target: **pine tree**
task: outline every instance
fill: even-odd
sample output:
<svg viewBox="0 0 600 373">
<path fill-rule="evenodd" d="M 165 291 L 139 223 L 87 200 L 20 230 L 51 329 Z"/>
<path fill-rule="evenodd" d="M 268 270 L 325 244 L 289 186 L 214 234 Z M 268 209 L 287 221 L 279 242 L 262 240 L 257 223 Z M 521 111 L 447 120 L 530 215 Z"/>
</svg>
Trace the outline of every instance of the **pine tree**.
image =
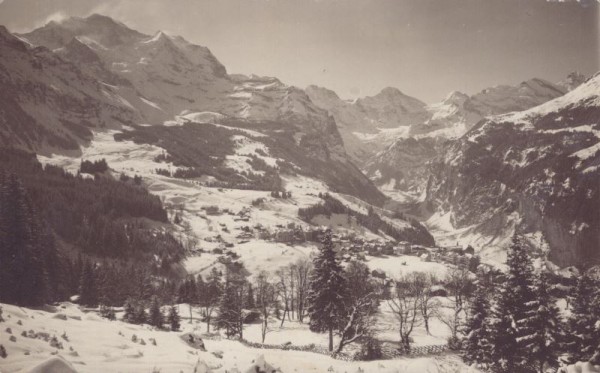
<svg viewBox="0 0 600 373">
<path fill-rule="evenodd" d="M 169 310 L 168 319 L 168 323 L 170 326 L 171 331 L 179 331 L 180 327 L 180 318 L 176 306 L 172 305 Z"/>
<path fill-rule="evenodd" d="M 251 284 L 248 284 L 247 296 L 245 300 L 245 308 L 250 309 L 254 309 L 255 307 L 255 299 L 253 291 L 253 288 Z"/>
<path fill-rule="evenodd" d="M 219 328 L 225 329 L 227 337 L 230 338 L 236 336 L 241 337 L 243 332 L 243 323 L 242 325 L 243 316 L 242 309 L 243 297 L 240 297 L 241 289 L 244 285 L 243 281 L 229 269 L 227 269 L 223 291 L 218 304 L 218 315 L 216 319 L 216 323 Z"/>
<path fill-rule="evenodd" d="M 487 367 L 491 363 L 490 354 L 491 356 L 490 325 L 491 307 L 489 297 L 491 293 L 490 286 L 486 284 L 484 276 L 482 272 L 478 272 L 478 279 L 472 301 L 470 307 L 469 317 L 467 320 L 465 328 L 465 338 L 463 342 L 463 359 L 470 364 L 476 363 Z"/>
<path fill-rule="evenodd" d="M 94 264 L 88 261 L 86 261 L 83 267 L 80 283 L 80 289 L 79 287 L 80 294 L 79 299 L 79 303 L 85 306 L 93 307 L 98 305 L 98 295 L 97 282 Z"/>
<path fill-rule="evenodd" d="M 147 322 L 148 321 L 148 317 L 143 303 L 141 302 L 140 302 L 136 305 L 135 310 L 133 322 L 137 324 L 142 324 Z"/>
<path fill-rule="evenodd" d="M 571 357 L 571 362 L 584 361 L 589 361 L 593 356 L 595 351 L 598 347 L 598 343 L 596 327 L 598 320 L 595 316 L 600 316 L 600 315 L 594 315 L 594 295 L 597 291 L 595 287 L 594 280 L 584 273 L 578 280 L 572 304 L 572 308 L 571 315 L 567 324 L 567 339 L 566 348 Z"/>
<path fill-rule="evenodd" d="M 317 332 L 329 332 L 329 351 L 333 351 L 333 331 L 339 327 L 339 322 L 345 314 L 345 303 L 347 298 L 346 291 L 346 280 L 344 276 L 344 272 L 334 252 L 331 237 L 331 230 L 325 232 L 322 242 L 322 247 L 319 253 L 314 260 L 314 269 L 311 275 L 309 293 L 307 298 L 309 306 L 308 311 L 310 318 L 310 330 Z"/>
<path fill-rule="evenodd" d="M 134 323 L 136 318 L 135 311 L 134 302 L 130 299 L 128 299 L 125 304 L 123 308 L 124 312 L 123 319 L 123 321 L 131 323 Z"/>
<path fill-rule="evenodd" d="M 46 269 L 44 265 L 41 238 L 41 226 L 27 194 L 19 178 L 13 174 L 3 177 L 3 181 L 0 187 L 0 282 L 0 301 L 10 303 L 27 306 L 41 305 L 47 301 L 47 286 Z"/>
<path fill-rule="evenodd" d="M 493 311 L 495 319 L 492 324 L 492 370 L 499 372 L 513 372 L 517 370 L 526 370 L 527 359 L 526 352 L 523 348 L 524 342 L 533 332 L 533 326 L 528 321 L 528 317 L 535 306 L 534 302 L 535 296 L 533 289 L 533 269 L 531 260 L 517 236 L 515 234 L 507 255 L 507 263 L 508 271 L 506 280 L 501 288 L 498 301 Z"/>
<path fill-rule="evenodd" d="M 549 276 L 547 272 L 543 271 L 538 277 L 536 287 L 536 298 L 534 302 L 535 306 L 528 315 L 527 322 L 531 327 L 533 333 L 523 339 L 524 345 L 524 350 L 530 360 L 536 362 L 537 368 L 540 373 L 543 373 L 548 366 L 553 367 L 557 365 L 560 348 L 561 330 L 562 328 L 559 311 L 554 300 L 549 293 Z"/>
<path fill-rule="evenodd" d="M 591 310 L 592 310 L 593 319 L 597 320 L 593 333 L 593 338 L 596 342 L 596 346 L 593 354 L 590 360 L 591 363 L 595 365 L 600 365 L 600 281 L 596 278 L 596 283 L 595 290 L 591 297 L 593 297 Z"/>
<path fill-rule="evenodd" d="M 157 296 L 152 296 L 149 312 L 149 324 L 157 328 L 163 328 L 164 319 Z"/>
</svg>

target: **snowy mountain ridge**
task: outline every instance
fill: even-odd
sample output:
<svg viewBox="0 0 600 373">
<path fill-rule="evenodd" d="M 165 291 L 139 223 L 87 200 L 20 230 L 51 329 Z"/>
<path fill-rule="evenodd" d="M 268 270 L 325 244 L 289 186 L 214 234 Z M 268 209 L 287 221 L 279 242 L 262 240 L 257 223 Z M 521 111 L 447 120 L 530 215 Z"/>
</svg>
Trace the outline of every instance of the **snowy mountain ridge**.
<svg viewBox="0 0 600 373">
<path fill-rule="evenodd" d="M 558 265 L 589 265 L 600 262 L 598 247 L 598 233 L 600 229 L 599 209 L 600 115 L 600 75 L 597 74 L 567 94 L 525 111 L 495 116 L 482 121 L 458 140 L 448 145 L 444 153 L 434 159 L 431 165 L 425 201 L 435 206 L 432 228 L 443 215 L 449 219 L 448 240 L 458 240 L 485 247 L 491 252 L 499 253 L 515 231 L 532 238 L 532 246 L 548 250 L 542 254 Z"/>
</svg>

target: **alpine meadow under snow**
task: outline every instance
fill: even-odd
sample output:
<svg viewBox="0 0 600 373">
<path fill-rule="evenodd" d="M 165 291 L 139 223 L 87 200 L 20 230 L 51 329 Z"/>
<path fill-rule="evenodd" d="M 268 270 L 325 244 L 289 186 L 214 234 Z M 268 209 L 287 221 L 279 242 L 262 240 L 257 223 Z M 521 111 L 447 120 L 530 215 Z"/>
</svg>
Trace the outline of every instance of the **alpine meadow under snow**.
<svg viewBox="0 0 600 373">
<path fill-rule="evenodd" d="M 555 83 L 535 77 L 516 85 L 497 85 L 473 94 L 451 91 L 442 102 L 428 104 L 391 86 L 374 95 L 345 101 L 332 90 L 312 84 L 303 90 L 272 77 L 231 74 L 209 49 L 161 31 L 147 35 L 103 14 L 49 22 L 29 32 L 15 33 L 0 25 L 0 373 L 191 372 L 320 372 L 459 373 L 600 372 L 600 72 L 588 77 L 576 72 Z"/>
</svg>

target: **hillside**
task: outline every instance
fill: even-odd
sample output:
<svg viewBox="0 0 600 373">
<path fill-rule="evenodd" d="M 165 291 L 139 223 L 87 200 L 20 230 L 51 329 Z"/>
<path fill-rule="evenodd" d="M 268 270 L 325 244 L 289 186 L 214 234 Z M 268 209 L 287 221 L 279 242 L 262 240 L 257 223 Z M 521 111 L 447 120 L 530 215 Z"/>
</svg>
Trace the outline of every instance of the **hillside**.
<svg viewBox="0 0 600 373">
<path fill-rule="evenodd" d="M 92 138 L 91 128 L 115 128 L 125 124 L 133 123 L 137 118 L 127 105 L 116 95 L 112 87 L 97 80 L 92 76 L 84 74 L 77 66 L 62 59 L 56 54 L 44 47 L 32 47 L 7 31 L 4 27 L 0 25 L 0 82 L 2 89 L 0 96 L 0 145 L 18 147 L 46 153 L 57 151 L 76 153 L 80 145 L 84 144 Z"/>
<path fill-rule="evenodd" d="M 372 165 L 382 162 L 378 153 L 393 152 L 395 148 L 403 147 L 403 140 L 412 137 L 418 139 L 427 138 L 454 139 L 460 137 L 478 122 L 487 116 L 528 109 L 560 96 L 579 85 L 585 79 L 579 74 L 573 73 L 562 82 L 555 84 L 538 78 L 525 81 L 516 86 L 502 85 L 485 89 L 471 96 L 460 92 L 452 92 L 441 102 L 428 105 L 417 99 L 406 95 L 394 88 L 385 88 L 379 94 L 350 101 L 341 100 L 335 92 L 318 86 L 308 86 L 305 91 L 316 105 L 328 111 L 336 120 L 348 152 L 361 166 L 372 170 Z M 389 182 L 389 177 L 384 182 Z"/>
<path fill-rule="evenodd" d="M 149 136 L 140 134 L 155 131 L 168 132 L 187 139 L 197 136 L 192 126 L 178 126 L 184 123 L 210 123 L 254 131 L 255 140 L 275 149 L 280 160 L 297 172 L 322 179 L 333 189 L 359 197 L 380 206 L 385 198 L 353 164 L 348 157 L 335 122 L 326 111 L 314 105 L 304 91 L 284 84 L 276 78 L 227 74 L 225 68 L 207 48 L 192 44 L 180 37 L 158 32 L 154 35 L 144 35 L 108 17 L 94 14 L 86 18 L 73 17 L 60 22 L 51 22 L 29 33 L 14 35 L 2 28 L 3 52 L 0 61 L 6 103 L 1 131 L 4 143 L 48 155 L 53 153 L 78 155 L 80 146 L 89 144 L 94 132 L 100 129 L 137 129 L 124 136 L 140 142 L 149 141 Z M 211 163 L 211 171 L 198 169 L 186 176 L 206 171 L 208 176 L 237 174 L 238 170 L 223 162 L 225 155 L 234 155 L 230 140 L 218 140 L 219 144 L 230 143 L 222 149 L 198 150 L 201 154 L 189 154 L 185 162 L 179 159 L 181 165 L 198 168 L 197 162 Z M 245 176 L 223 176 L 221 182 L 229 183 L 233 177 L 240 186 L 257 185 L 244 182 Z M 213 127 L 206 130 L 221 133 L 212 137 L 223 137 L 225 132 Z M 137 125 L 159 126 L 163 129 L 140 129 Z M 260 186 L 264 190 L 273 189 L 269 182 Z M 181 153 L 181 149 L 174 150 L 171 142 L 168 150 Z M 214 172 L 215 168 L 228 169 L 224 172 Z M 277 173 L 278 167 L 274 165 L 272 172 Z M 189 156 L 203 158 L 190 160 Z"/>
<path fill-rule="evenodd" d="M 438 207 L 435 216 L 444 218 L 446 227 L 459 230 L 448 239 L 473 243 L 491 252 L 500 249 L 515 230 L 530 237 L 532 245 L 547 249 L 548 259 L 561 266 L 573 265 L 588 266 L 600 261 L 598 249 L 599 215 L 599 161 L 600 77 L 597 75 L 565 95 L 529 110 L 492 117 L 481 122 L 461 138 L 448 146 L 448 150 L 431 164 L 426 200 Z"/>
<path fill-rule="evenodd" d="M 443 102 L 426 106 L 429 117 L 426 121 L 414 124 L 401 136 L 396 136 L 392 141 L 384 142 L 381 134 L 374 140 L 387 145 L 377 153 L 372 155 L 361 165 L 366 174 L 385 193 L 402 203 L 418 200 L 423 196 L 427 183 L 428 175 L 427 164 L 440 154 L 455 140 L 459 138 L 485 118 L 514 111 L 523 111 L 561 96 L 581 83 L 585 79 L 579 74 L 571 74 L 565 81 L 555 84 L 538 78 L 525 81 L 516 86 L 502 85 L 486 89 L 472 96 L 459 92 L 452 92 Z"/>
<path fill-rule="evenodd" d="M 80 291 L 81 277 L 86 267 L 92 266 L 100 279 L 99 291 L 89 305 L 95 305 L 101 297 L 108 304 L 122 304 L 126 298 L 141 291 L 139 286 L 156 278 L 178 279 L 185 274 L 182 265 L 185 253 L 182 243 L 174 237 L 175 229 L 169 222 L 167 213 L 159 198 L 150 194 L 131 178 L 115 180 L 106 171 L 89 174 L 72 174 L 53 166 L 42 167 L 33 154 L 2 148 L 0 155 L 0 270 L 3 285 L 0 289 L 0 300 L 21 305 L 38 306 L 45 303 L 65 300 Z M 118 291 L 112 287 L 120 282 Z"/>
</svg>

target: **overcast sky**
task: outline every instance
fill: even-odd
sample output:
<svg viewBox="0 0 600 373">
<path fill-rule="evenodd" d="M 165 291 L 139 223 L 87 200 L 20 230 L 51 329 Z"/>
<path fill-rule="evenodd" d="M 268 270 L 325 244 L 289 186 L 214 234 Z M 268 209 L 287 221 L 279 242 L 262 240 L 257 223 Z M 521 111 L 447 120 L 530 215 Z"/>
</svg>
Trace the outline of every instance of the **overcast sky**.
<svg viewBox="0 0 600 373">
<path fill-rule="evenodd" d="M 230 73 L 253 73 L 278 77 L 284 82 L 302 87 L 315 84 L 331 88 L 344 98 L 375 94 L 386 86 L 393 86 L 408 94 L 429 102 L 439 101 L 453 90 L 475 93 L 486 87 L 501 84 L 515 84 L 535 76 L 557 82 L 574 70 L 589 75 L 599 70 L 599 6 L 596 0 L 552 2 L 542 0 L 163 0 L 0 0 L 0 23 L 12 31 L 23 32 L 60 18 L 98 13 L 109 15 L 142 32 L 151 34 L 158 30 L 181 35 L 192 42 L 209 47 Z"/>
</svg>

